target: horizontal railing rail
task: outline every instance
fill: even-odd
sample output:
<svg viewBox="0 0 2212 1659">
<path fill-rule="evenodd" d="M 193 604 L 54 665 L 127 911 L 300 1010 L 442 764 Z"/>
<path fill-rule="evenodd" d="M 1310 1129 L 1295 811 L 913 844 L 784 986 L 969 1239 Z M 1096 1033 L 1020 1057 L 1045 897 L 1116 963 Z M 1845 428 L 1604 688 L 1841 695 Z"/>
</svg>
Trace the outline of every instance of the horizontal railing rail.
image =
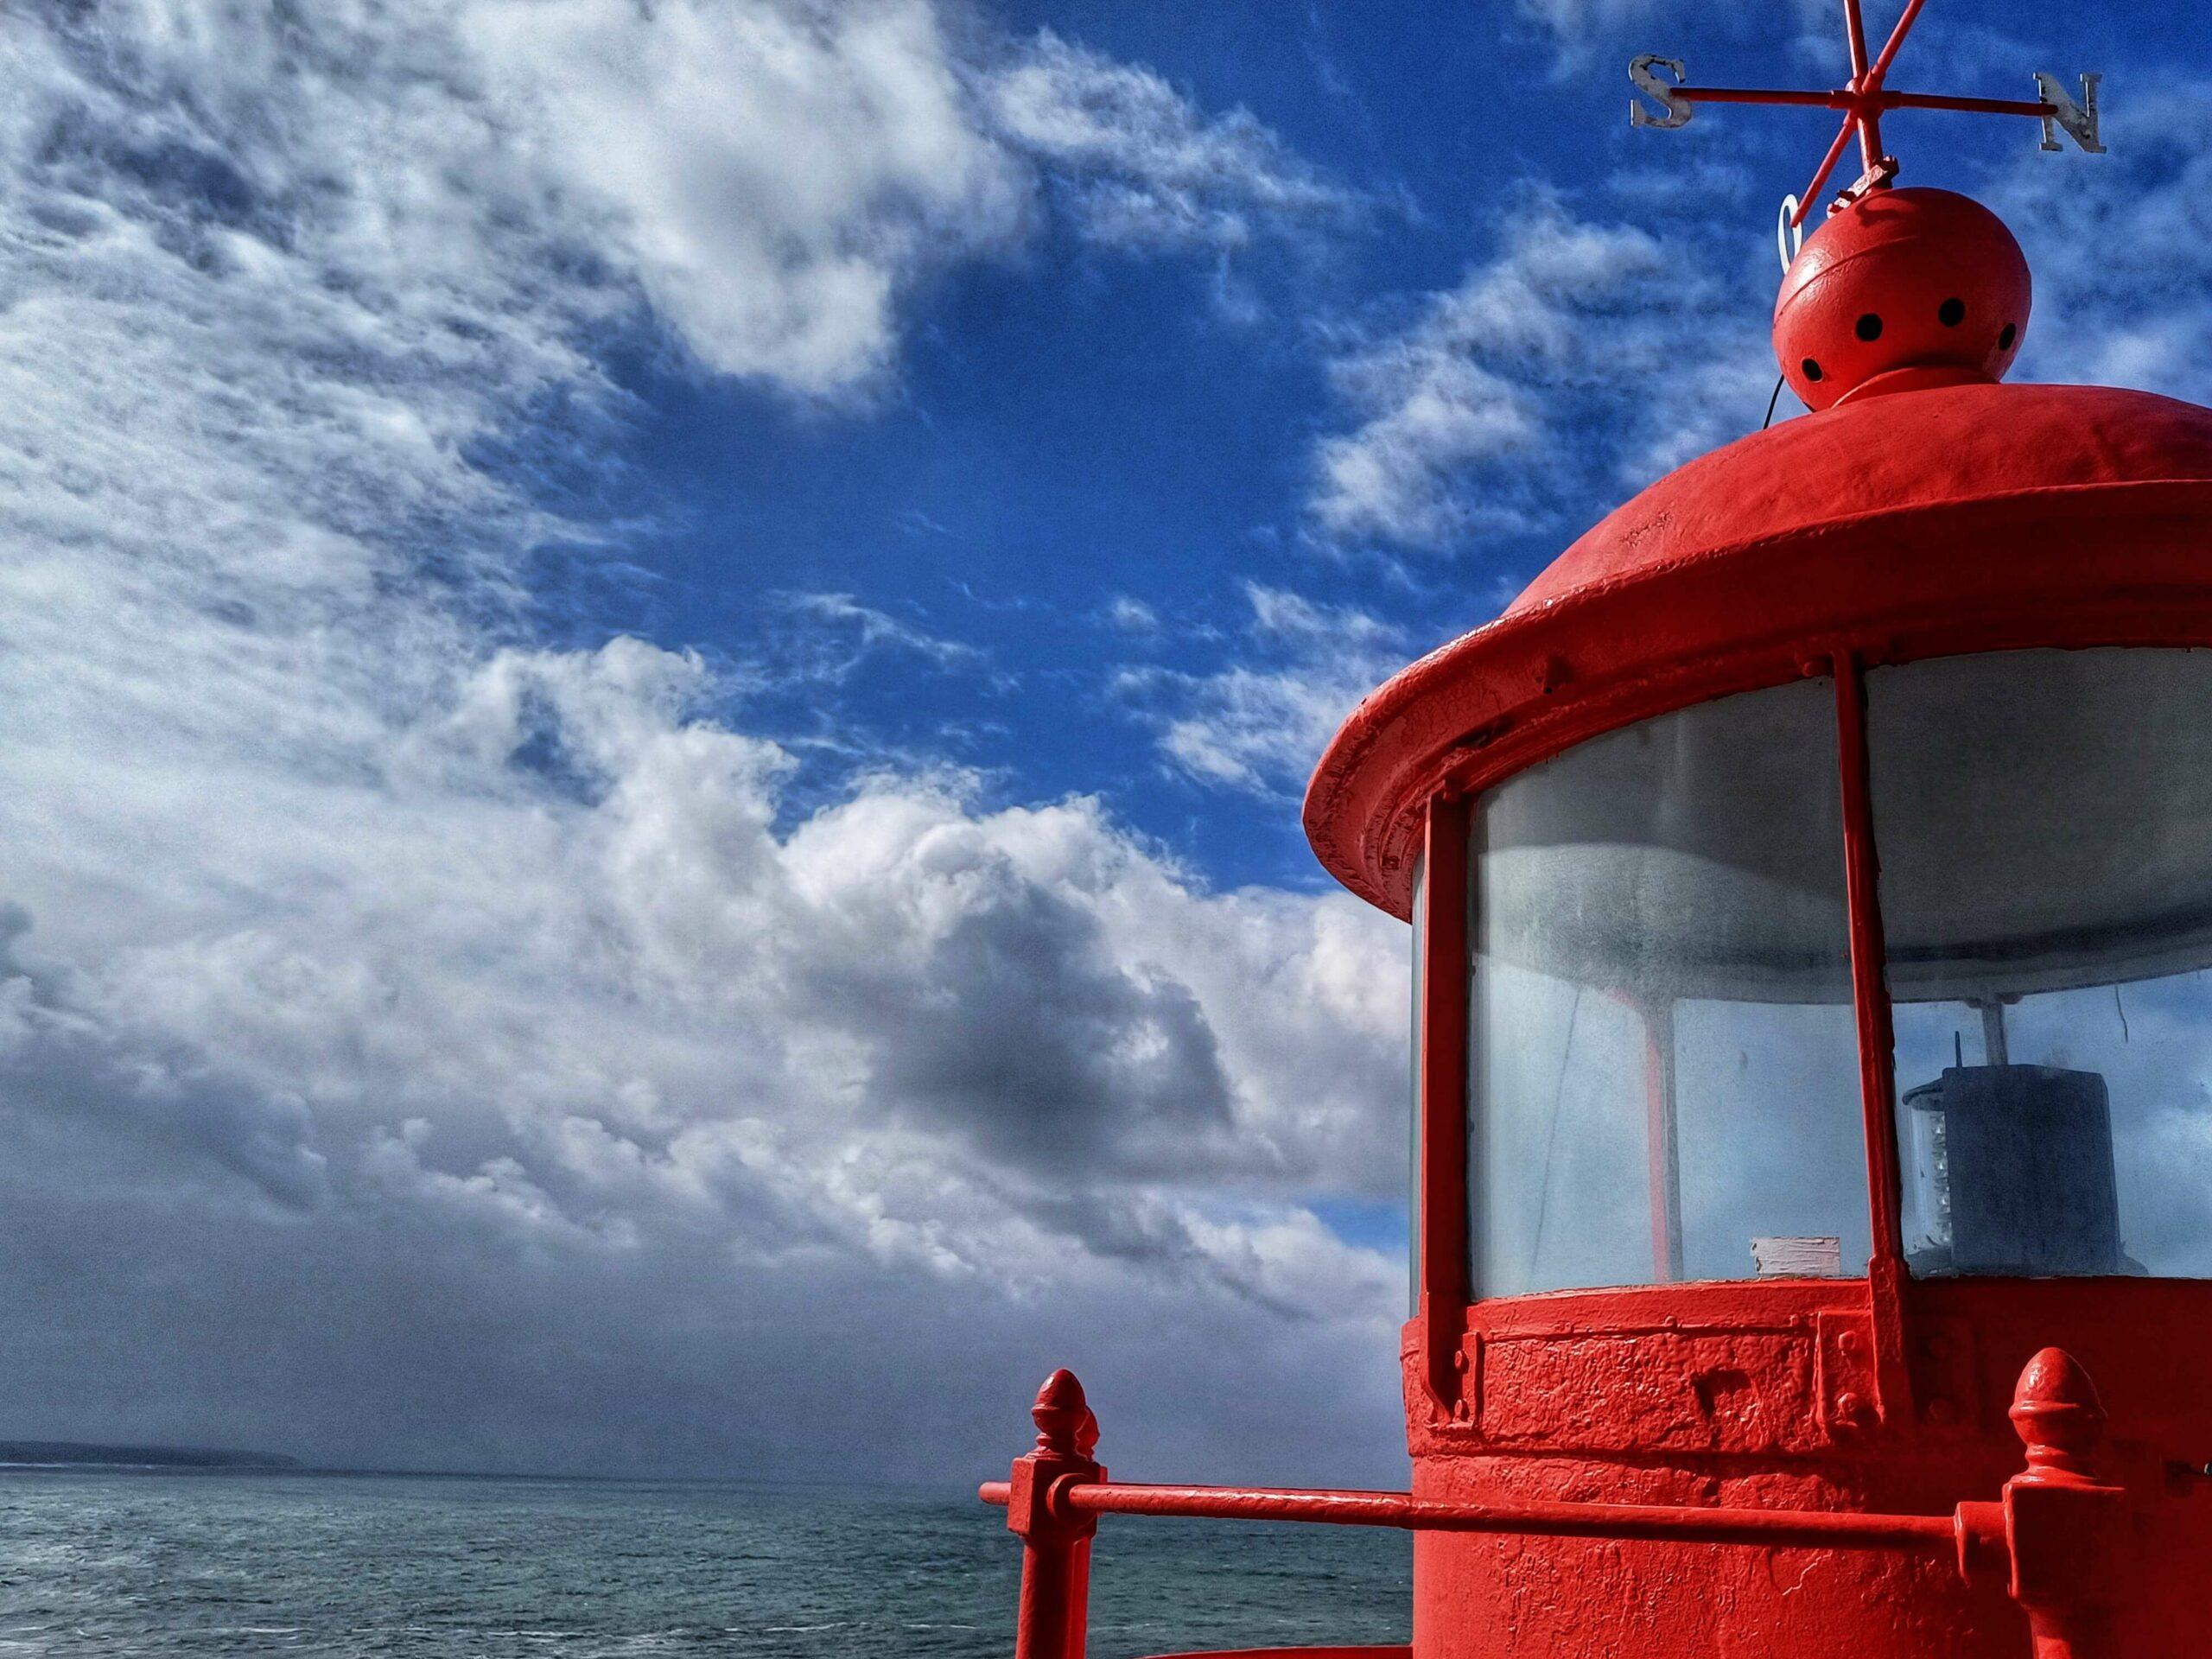
<svg viewBox="0 0 2212 1659">
<path fill-rule="evenodd" d="M 2023 1371 L 2009 1414 L 2026 1448 L 2028 1470 L 2007 1482 L 1999 1501 L 1960 1503 L 1950 1516 L 1566 1502 L 1465 1503 L 1421 1499 L 1407 1491 L 1252 1488 L 1113 1482 L 1093 1457 L 1098 1427 L 1073 1374 L 1061 1370 L 1046 1381 L 1032 1411 L 1039 1430 L 1036 1449 L 1014 1461 L 1010 1480 L 983 1483 L 980 1499 L 1008 1510 L 1008 1525 L 1025 1542 L 1015 1659 L 1084 1659 L 1090 1544 L 1100 1516 L 1114 1514 L 1391 1528 L 1412 1531 L 1643 1541 L 1690 1545 L 1903 1550 L 1950 1557 L 1962 1579 L 1999 1578 L 2026 1613 L 2035 1653 L 2080 1659 L 2120 1659 L 2110 1630 L 2113 1542 L 2125 1526 L 2125 1491 L 2103 1480 L 2096 1464 L 2105 1416 L 2087 1375 L 2068 1354 L 2046 1348 Z"/>
<path fill-rule="evenodd" d="M 1393 1528 L 1408 1530 L 1572 1537 L 1664 1540 L 1706 1544 L 1918 1549 L 1945 1554 L 1959 1548 L 1957 1516 L 1925 1516 L 1558 1502 L 1516 1504 L 1461 1503 L 1419 1499 L 1404 1491 L 1241 1488 L 1088 1481 L 1078 1476 L 1064 1476 L 1049 1485 L 1044 1501 L 1055 1519 L 1118 1514 Z M 1011 1503 L 1011 1482 L 988 1482 L 978 1489 L 982 1501 L 1004 1508 Z"/>
</svg>

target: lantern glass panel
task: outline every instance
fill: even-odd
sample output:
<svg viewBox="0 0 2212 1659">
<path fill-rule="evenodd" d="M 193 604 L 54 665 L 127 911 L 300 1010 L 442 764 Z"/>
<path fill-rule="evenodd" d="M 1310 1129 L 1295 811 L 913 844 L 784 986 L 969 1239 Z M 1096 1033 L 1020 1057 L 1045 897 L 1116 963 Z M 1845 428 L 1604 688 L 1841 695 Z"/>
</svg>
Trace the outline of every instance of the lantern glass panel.
<svg viewBox="0 0 2212 1659">
<path fill-rule="evenodd" d="M 1867 677 L 1869 743 L 1893 1018 L 1906 1257 L 1916 1274 L 2133 1274 L 2212 1278 L 2212 653 L 2173 650 L 2022 651 L 1936 659 L 1872 671 Z"/>
<path fill-rule="evenodd" d="M 1821 678 L 1687 708 L 1590 741 L 1485 791 L 1474 811 L 1470 1230 L 1477 1293 L 1489 1297 L 1578 1287 L 1864 1272 L 1869 1232 L 1844 885 L 1833 683 Z"/>
</svg>

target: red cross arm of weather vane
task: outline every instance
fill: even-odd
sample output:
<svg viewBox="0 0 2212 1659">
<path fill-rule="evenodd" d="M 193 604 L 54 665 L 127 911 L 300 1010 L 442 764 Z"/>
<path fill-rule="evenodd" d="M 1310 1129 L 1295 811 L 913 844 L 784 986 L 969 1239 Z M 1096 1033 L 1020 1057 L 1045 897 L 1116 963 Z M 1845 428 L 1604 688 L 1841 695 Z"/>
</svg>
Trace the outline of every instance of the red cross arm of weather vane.
<svg viewBox="0 0 2212 1659">
<path fill-rule="evenodd" d="M 1869 60 L 1859 0 L 1842 0 L 1853 75 L 1845 86 L 1827 91 L 1788 89 L 1707 87 L 1682 84 L 1686 73 L 1681 61 L 1647 54 L 1632 60 L 1630 80 L 1650 104 L 1631 99 L 1631 124 L 1672 129 L 1686 124 L 1698 103 L 1823 107 L 1844 111 L 1843 124 L 1789 217 L 1790 228 L 1800 226 L 1854 135 L 1859 140 L 1865 168 L 1859 179 L 1840 194 L 1840 201 L 1853 200 L 1869 189 L 1886 187 L 1897 173 L 1898 162 L 1883 149 L 1881 116 L 1894 109 L 1935 110 L 2037 118 L 2044 123 L 2043 149 L 2061 149 L 2054 128 L 2062 129 L 2085 151 L 2102 152 L 2098 137 L 2097 74 L 2082 75 L 2083 99 L 2078 105 L 2067 95 L 2055 75 L 2036 73 L 2038 99 L 2005 99 L 1895 92 L 1887 87 L 1886 76 L 1927 0 L 1909 0 L 1880 52 Z M 1676 78 L 1671 84 L 1653 72 L 1664 67 Z"/>
</svg>

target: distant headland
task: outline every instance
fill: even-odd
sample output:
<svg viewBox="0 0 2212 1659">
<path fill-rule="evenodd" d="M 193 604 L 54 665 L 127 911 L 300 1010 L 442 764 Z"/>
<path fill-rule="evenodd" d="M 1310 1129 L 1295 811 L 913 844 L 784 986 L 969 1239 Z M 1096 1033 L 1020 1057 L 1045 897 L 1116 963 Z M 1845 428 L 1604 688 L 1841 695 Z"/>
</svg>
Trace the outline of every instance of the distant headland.
<svg viewBox="0 0 2212 1659">
<path fill-rule="evenodd" d="M 219 1448 L 121 1445 L 60 1441 L 0 1440 L 0 1468 L 56 1467 L 237 1470 L 285 1470 L 302 1467 L 296 1459 L 257 1451 Z"/>
</svg>

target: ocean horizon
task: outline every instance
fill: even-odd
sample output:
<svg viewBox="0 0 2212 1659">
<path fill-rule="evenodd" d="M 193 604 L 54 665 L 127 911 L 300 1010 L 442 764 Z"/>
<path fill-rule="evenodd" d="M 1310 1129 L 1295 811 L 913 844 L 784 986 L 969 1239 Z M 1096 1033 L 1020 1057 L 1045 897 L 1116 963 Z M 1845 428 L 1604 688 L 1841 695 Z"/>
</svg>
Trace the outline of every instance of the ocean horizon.
<svg viewBox="0 0 2212 1659">
<path fill-rule="evenodd" d="M 1011 1651 L 1020 1549 L 997 1511 L 963 1491 L 591 1477 L 16 1467 L 0 1470 L 0 1655 L 127 1659 L 246 1654 L 439 1659 L 703 1654 L 762 1659 L 891 1659 L 896 1655 L 976 1659 Z M 1131 1659 L 1177 1649 L 1405 1640 L 1409 1611 L 1410 1548 L 1402 1534 L 1364 1529 L 1109 1518 L 1095 1548 L 1090 1652 L 1094 1659 Z"/>
</svg>

